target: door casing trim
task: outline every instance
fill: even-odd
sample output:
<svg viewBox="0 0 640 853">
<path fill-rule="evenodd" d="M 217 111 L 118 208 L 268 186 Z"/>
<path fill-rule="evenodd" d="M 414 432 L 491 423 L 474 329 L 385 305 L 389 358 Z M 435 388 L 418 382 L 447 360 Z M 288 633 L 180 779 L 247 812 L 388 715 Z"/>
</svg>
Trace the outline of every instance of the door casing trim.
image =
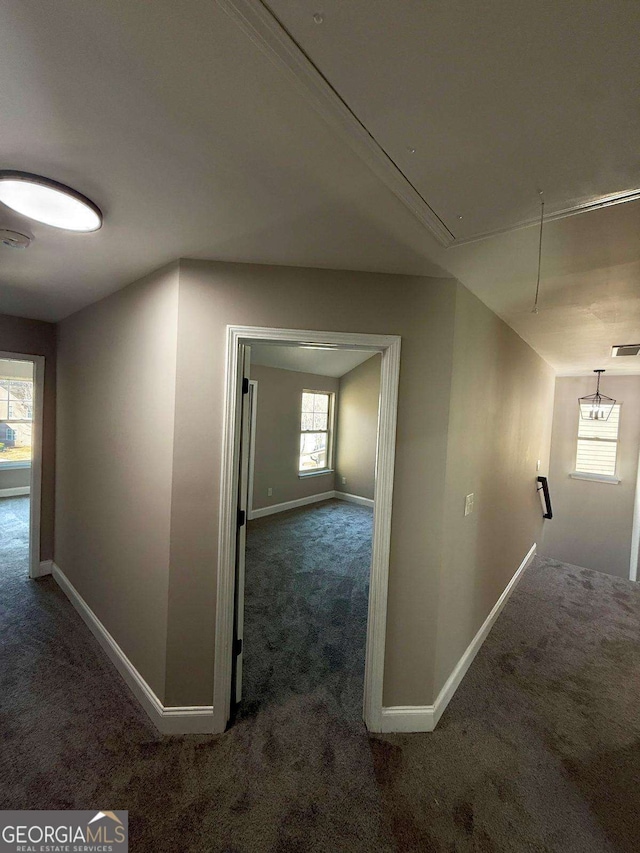
<svg viewBox="0 0 640 853">
<path fill-rule="evenodd" d="M 374 522 L 368 615 L 364 685 L 363 718 L 368 730 L 375 732 L 381 731 L 389 563 L 401 340 L 399 336 L 228 325 L 227 329 L 220 499 L 214 666 L 214 732 L 224 732 L 230 715 L 235 567 L 240 414 L 238 377 L 241 366 L 238 358 L 240 345 L 264 342 L 276 342 L 281 345 L 297 346 L 304 344 L 381 352 L 381 373 L 374 503 Z"/>
</svg>

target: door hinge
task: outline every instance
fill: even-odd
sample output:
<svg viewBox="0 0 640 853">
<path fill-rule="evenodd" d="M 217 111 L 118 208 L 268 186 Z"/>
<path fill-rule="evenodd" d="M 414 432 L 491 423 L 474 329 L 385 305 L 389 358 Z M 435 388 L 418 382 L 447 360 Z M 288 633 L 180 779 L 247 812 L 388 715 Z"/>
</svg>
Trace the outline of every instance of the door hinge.
<svg viewBox="0 0 640 853">
<path fill-rule="evenodd" d="M 241 527 L 245 525 L 246 518 L 246 514 L 244 510 L 240 509 L 238 511 L 238 515 L 237 519 L 238 527 Z"/>
<path fill-rule="evenodd" d="M 248 378 L 244 377 L 243 380 L 242 387 L 242 391 L 243 395 L 249 393 L 249 387 L 250 387 Z"/>
<path fill-rule="evenodd" d="M 239 656 L 242 652 L 243 648 L 243 642 L 242 638 L 235 638 L 234 641 L 233 652 L 235 656 Z"/>
</svg>

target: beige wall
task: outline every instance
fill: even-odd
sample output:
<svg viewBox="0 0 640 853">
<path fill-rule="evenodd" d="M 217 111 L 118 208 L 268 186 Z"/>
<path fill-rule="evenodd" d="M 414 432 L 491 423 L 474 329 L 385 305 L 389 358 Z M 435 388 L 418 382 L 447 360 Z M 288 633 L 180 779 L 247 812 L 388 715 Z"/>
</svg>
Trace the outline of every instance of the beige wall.
<svg viewBox="0 0 640 853">
<path fill-rule="evenodd" d="M 595 376 L 557 378 L 549 481 L 554 517 L 546 526 L 542 551 L 545 555 L 566 562 L 623 577 L 629 578 L 633 513 L 640 446 L 640 376 L 616 376 L 605 374 L 602 383 L 603 392 L 621 402 L 617 473 L 621 483 L 614 484 L 573 479 L 569 476 L 575 467 L 578 420 L 578 397 L 593 393 L 595 386 Z"/>
<path fill-rule="evenodd" d="M 210 704 L 213 690 L 213 649 L 226 330 L 227 324 L 394 334 L 402 335 L 402 353 L 386 650 L 385 704 L 428 704 L 432 698 L 437 582 L 442 533 L 442 517 L 455 293 L 454 281 L 338 271 L 192 261 L 181 261 L 176 430 L 198 453 L 183 454 L 174 470 L 172 544 L 167 661 L 167 697 L 176 704 Z M 425 364 L 435 365 L 431 375 L 424 371 Z"/>
<path fill-rule="evenodd" d="M 255 451 L 253 508 L 257 509 L 314 495 L 333 490 L 334 474 L 315 475 L 302 478 L 298 477 L 301 397 L 304 389 L 338 393 L 339 380 L 335 378 L 257 365 L 251 365 L 251 378 L 258 381 Z M 267 493 L 268 488 L 273 488 L 273 494 L 270 498 Z"/>
<path fill-rule="evenodd" d="M 158 696 L 164 698 L 166 654 L 172 471 L 173 466 L 178 302 L 178 272 L 175 264 L 64 320 L 58 327 L 58 417 L 55 560 Z M 178 434 L 175 445 L 183 444 Z"/>
<path fill-rule="evenodd" d="M 55 441 L 56 419 L 56 327 L 50 323 L 4 315 L 0 315 L 0 350 L 19 354 L 45 356 L 45 369 L 43 415 L 43 451 L 40 560 L 47 560 L 53 558 L 54 533 Z M 3 484 L 0 488 L 9 488 Z"/>
<path fill-rule="evenodd" d="M 380 355 L 375 355 L 340 378 L 339 389 L 339 403 L 337 423 L 337 442 L 335 490 L 370 499 L 374 498 L 381 361 Z"/>
<path fill-rule="evenodd" d="M 506 326 L 454 280 L 182 260 L 177 279 L 175 268 L 140 282 L 63 322 L 60 331 L 60 414 L 57 561 L 167 705 L 209 705 L 212 699 L 216 580 L 226 329 L 229 324 L 401 335 L 402 340 L 384 687 L 384 705 L 431 705 L 440 686 L 540 532 L 541 512 L 535 489 L 535 459 L 547 457 L 553 383 L 549 368 Z M 466 519 L 461 514 L 465 493 L 477 494 L 476 514 Z M 126 427 L 127 442 L 114 437 L 114 428 Z"/>
<path fill-rule="evenodd" d="M 547 473 L 554 391 L 554 372 L 521 338 L 460 284 L 457 289 L 452 385 L 447 460 L 447 476 L 444 524 L 446 532 L 440 589 L 435 693 L 443 685 L 534 542 L 539 542 L 544 523 L 536 486 L 536 460 L 541 459 L 541 473 Z M 475 494 L 474 513 L 464 517 L 465 495 Z M 425 371 L 438 367 L 425 362 Z"/>
</svg>

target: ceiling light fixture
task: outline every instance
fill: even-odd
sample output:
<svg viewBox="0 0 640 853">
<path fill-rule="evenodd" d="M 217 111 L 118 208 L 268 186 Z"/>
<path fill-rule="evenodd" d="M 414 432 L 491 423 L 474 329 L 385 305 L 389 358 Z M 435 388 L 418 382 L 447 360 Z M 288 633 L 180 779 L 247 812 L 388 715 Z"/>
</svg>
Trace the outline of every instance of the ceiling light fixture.
<svg viewBox="0 0 640 853">
<path fill-rule="evenodd" d="M 101 227 L 103 219 L 101 211 L 92 201 L 70 187 L 45 177 L 20 171 L 2 170 L 0 174 L 0 202 L 22 215 L 53 227 L 76 232 L 93 232 Z"/>
<path fill-rule="evenodd" d="M 607 421 L 617 400 L 600 394 L 600 382 L 601 374 L 606 371 L 602 369 L 592 371 L 598 375 L 597 386 L 595 394 L 578 398 L 581 419 L 598 420 L 602 420 Z"/>
<path fill-rule="evenodd" d="M 539 314 L 538 305 L 541 270 L 542 244 L 544 216 L 544 201 L 543 192 L 539 191 L 541 207 L 540 224 L 539 238 L 538 257 L 538 263 L 537 280 L 534 305 L 531 311 L 534 314 Z"/>
</svg>

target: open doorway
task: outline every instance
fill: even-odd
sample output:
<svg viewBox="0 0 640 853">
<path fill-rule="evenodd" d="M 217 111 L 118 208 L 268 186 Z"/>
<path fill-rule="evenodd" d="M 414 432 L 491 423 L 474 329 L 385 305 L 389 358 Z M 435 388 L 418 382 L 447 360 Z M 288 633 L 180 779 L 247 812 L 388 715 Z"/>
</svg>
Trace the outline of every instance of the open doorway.
<svg viewBox="0 0 640 853">
<path fill-rule="evenodd" d="M 41 430 L 43 379 L 43 361 L 41 357 L 1 352 L 0 357 L 0 570 L 23 576 L 37 577 L 41 575 L 40 562 Z"/>
<path fill-rule="evenodd" d="M 379 730 L 382 711 L 382 685 L 397 392 L 400 340 L 395 337 L 230 327 L 229 337 L 217 629 L 214 710 L 217 731 L 225 728 L 235 709 L 242 717 L 296 695 L 320 695 L 341 717 L 363 718 L 369 730 Z"/>
<path fill-rule="evenodd" d="M 272 705 L 285 706 L 294 697 L 303 695 L 322 700 L 337 718 L 360 720 L 362 711 L 370 566 L 371 562 L 381 356 L 378 351 L 322 349 L 264 344 L 251 346 L 249 396 L 247 401 L 249 428 L 249 466 L 242 625 L 242 651 L 236 695 L 238 716 L 247 717 Z"/>
</svg>

